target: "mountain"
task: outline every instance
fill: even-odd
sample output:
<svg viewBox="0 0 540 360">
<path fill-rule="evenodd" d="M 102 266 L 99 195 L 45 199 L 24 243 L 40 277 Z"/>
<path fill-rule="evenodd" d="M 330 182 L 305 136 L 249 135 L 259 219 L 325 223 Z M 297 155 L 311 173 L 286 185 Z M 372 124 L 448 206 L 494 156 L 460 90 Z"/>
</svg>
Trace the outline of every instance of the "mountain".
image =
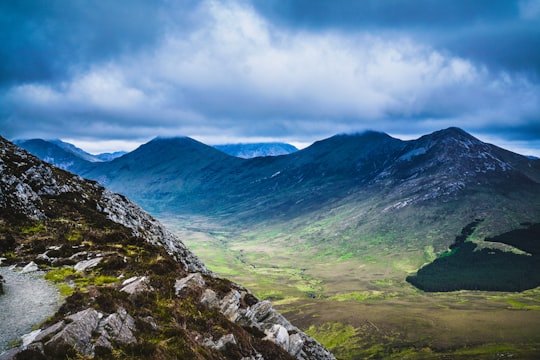
<svg viewBox="0 0 540 360">
<path fill-rule="evenodd" d="M 59 140 L 28 139 L 30 140 L 16 140 L 15 144 L 37 156 L 43 160 L 60 168 L 68 171 L 75 172 L 89 165 L 88 162 L 105 162 L 110 161 L 127 153 L 123 151 L 109 153 L 105 153 L 94 155 L 88 153 L 72 144 Z"/>
<path fill-rule="evenodd" d="M 411 266 L 421 266 L 429 252 L 442 253 L 451 245 L 456 234 L 475 219 L 484 219 L 474 232 L 477 238 L 493 237 L 519 227 L 521 223 L 537 221 L 540 217 L 540 162 L 482 142 L 459 128 L 449 128 L 409 141 L 395 139 L 386 134 L 372 131 L 357 134 L 339 135 L 317 142 L 307 148 L 285 156 L 243 159 L 227 155 L 211 147 L 189 138 L 157 138 L 130 153 L 107 163 L 91 163 L 77 172 L 82 176 L 93 179 L 127 196 L 155 214 L 174 214 L 178 216 L 204 216 L 214 223 L 253 233 L 262 227 L 269 229 L 280 239 L 286 239 L 291 247 L 309 247 L 314 254 L 331 254 L 337 258 L 363 255 L 366 240 L 378 239 L 375 248 L 379 257 L 383 249 L 398 254 L 404 247 L 410 250 Z"/>
<path fill-rule="evenodd" d="M 96 162 L 101 160 L 98 157 L 88 153 L 72 144 L 57 139 L 53 140 L 48 141 L 71 153 L 84 160 L 91 162 Z"/>
<path fill-rule="evenodd" d="M 128 152 L 124 151 L 116 151 L 118 152 L 106 153 L 101 153 L 93 156 L 98 159 L 105 162 L 111 161 L 126 154 Z"/>
<path fill-rule="evenodd" d="M 242 158 L 249 158 L 271 156 L 287 155 L 299 150 L 292 145 L 284 143 L 250 143 L 248 144 L 236 144 L 214 145 L 215 148 L 229 155 Z"/>
<path fill-rule="evenodd" d="M 53 282 L 64 295 L 55 314 L 35 321 L 37 329 L 23 336 L 21 345 L 1 354 L 0 359 L 31 358 L 37 359 L 78 358 L 231 359 L 333 359 L 332 355 L 317 342 L 294 326 L 273 309 L 270 302 L 260 300 L 245 288 L 215 275 L 176 237 L 132 202 L 92 181 L 88 181 L 45 163 L 0 137 L 0 253 L 3 263 L 21 271 L 6 270 L 13 274 L 4 284 L 5 296 L 9 296 L 14 286 L 9 279 L 20 276 L 19 281 L 30 281 L 25 272 L 46 271 L 45 278 Z M 11 327 L 19 322 L 15 317 L 0 325 Z M 32 312 L 23 307 L 20 312 L 27 318 Z"/>
</svg>

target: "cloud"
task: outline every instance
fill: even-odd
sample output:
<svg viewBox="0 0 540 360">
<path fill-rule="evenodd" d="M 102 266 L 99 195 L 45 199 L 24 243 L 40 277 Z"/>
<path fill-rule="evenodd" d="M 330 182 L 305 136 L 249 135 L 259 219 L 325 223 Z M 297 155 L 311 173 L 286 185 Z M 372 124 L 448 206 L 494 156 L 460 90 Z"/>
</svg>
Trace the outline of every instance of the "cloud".
<svg viewBox="0 0 540 360">
<path fill-rule="evenodd" d="M 484 15 L 480 2 L 459 2 L 455 8 L 434 1 L 422 0 L 423 7 L 413 9 L 404 2 L 394 2 L 398 7 L 392 11 L 388 1 L 350 2 L 349 7 L 364 25 L 359 26 L 338 7 L 326 2 L 310 2 L 304 17 L 299 16 L 301 2 L 259 3 L 214 1 L 175 3 L 171 8 L 165 1 L 152 6 L 142 0 L 133 4 L 141 17 L 148 10 L 148 21 L 125 19 L 127 9 L 115 3 L 108 14 L 105 7 L 92 10 L 89 18 L 82 15 L 83 7 L 77 1 L 65 12 L 85 20 L 75 27 L 73 39 L 55 30 L 43 35 L 49 40 L 41 43 L 33 33 L 22 37 L 46 64 L 40 76 L 22 68 L 12 74 L 0 94 L 0 125 L 5 136 L 29 137 L 33 136 L 96 139 L 146 139 L 158 135 L 187 135 L 202 139 L 293 139 L 300 142 L 308 142 L 338 133 L 362 130 L 368 128 L 403 134 L 419 134 L 449 126 L 460 126 L 471 131 L 512 127 L 515 140 L 523 140 L 540 121 L 540 85 L 525 62 L 519 69 L 504 63 L 503 54 L 498 64 L 479 61 L 478 51 L 467 55 L 467 46 L 488 36 L 494 41 L 504 35 L 494 35 L 492 22 L 477 31 L 474 40 L 463 39 L 461 48 L 457 37 L 444 30 L 445 25 L 461 35 L 467 34 L 468 25 L 480 20 L 492 21 L 509 18 L 507 7 L 497 1 Z M 66 31 L 78 20 L 66 20 L 53 10 L 36 10 L 27 22 L 43 18 L 43 13 L 54 13 L 52 24 Z M 511 7 L 513 17 L 522 17 L 525 25 L 519 27 L 524 34 L 536 34 L 529 30 L 532 4 Z M 538 51 L 526 46 L 526 38 L 520 51 L 508 51 L 516 57 L 507 61 L 515 65 L 519 57 L 528 52 L 534 57 Z M 420 30 L 432 27 L 434 34 L 418 35 Z M 58 62 L 44 58 L 59 53 Z M 103 39 L 115 32 L 111 45 Z M 78 48 L 75 40 L 89 40 Z M 51 44 L 54 39 L 62 40 L 60 45 Z M 104 26 L 97 20 L 105 15 Z M 121 16 L 119 25 L 112 20 Z M 60 135 L 44 136 L 56 131 Z"/>
</svg>

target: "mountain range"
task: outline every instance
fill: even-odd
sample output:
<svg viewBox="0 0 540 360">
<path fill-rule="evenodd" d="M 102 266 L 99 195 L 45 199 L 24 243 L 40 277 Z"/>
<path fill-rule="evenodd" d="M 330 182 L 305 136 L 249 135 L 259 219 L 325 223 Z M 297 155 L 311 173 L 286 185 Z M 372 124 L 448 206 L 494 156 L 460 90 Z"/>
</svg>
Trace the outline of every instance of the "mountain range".
<svg viewBox="0 0 540 360">
<path fill-rule="evenodd" d="M 95 182 L 86 180 L 45 163 L 0 137 L 0 254 L 12 277 L 21 277 L 17 285 L 6 281 L 3 296 L 9 297 L 15 286 L 23 286 L 28 273 L 43 271 L 46 278 L 56 285 L 62 294 L 56 312 L 47 318 L 36 319 L 21 342 L 11 342 L 16 346 L 0 355 L 0 359 L 23 359 L 91 358 L 118 359 L 148 358 L 159 359 L 335 359 L 330 353 L 313 339 L 294 326 L 272 308 L 271 302 L 259 300 L 247 289 L 215 275 L 175 236 L 156 220 L 123 196 L 111 192 Z M 18 315 L 27 319 L 33 312 L 22 307 L 19 313 L 8 314 L 12 318 L 2 323 L 1 340 L 7 329 L 18 323 Z M 10 300 L 15 303 L 32 301 L 31 298 Z"/>
<path fill-rule="evenodd" d="M 481 141 L 459 128 L 447 128 L 406 142 L 382 133 L 370 131 L 362 133 L 338 135 L 316 142 L 307 148 L 287 155 L 246 159 L 230 156 L 214 148 L 187 137 L 157 138 L 120 157 L 108 162 L 73 161 L 71 170 L 84 177 L 96 180 L 108 187 L 129 197 L 154 214 L 196 215 L 206 217 L 217 223 L 246 231 L 262 226 L 286 229 L 289 234 L 303 234 L 291 240 L 291 244 L 313 246 L 321 254 L 333 247 L 336 256 L 358 256 L 366 244 L 361 239 L 383 238 L 377 246 L 397 253 L 406 248 L 419 250 L 416 256 L 419 266 L 425 260 L 421 252 L 428 249 L 441 254 L 452 244 L 455 235 L 476 218 L 483 219 L 474 232 L 478 239 L 492 237 L 520 227 L 520 223 L 533 223 L 540 219 L 540 162 Z"/>
</svg>

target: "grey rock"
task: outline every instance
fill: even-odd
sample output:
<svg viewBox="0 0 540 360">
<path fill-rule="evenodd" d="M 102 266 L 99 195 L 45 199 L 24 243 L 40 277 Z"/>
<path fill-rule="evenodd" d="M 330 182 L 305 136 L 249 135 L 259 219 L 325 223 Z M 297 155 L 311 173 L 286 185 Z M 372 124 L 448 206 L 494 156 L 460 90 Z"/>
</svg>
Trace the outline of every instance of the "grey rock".
<svg viewBox="0 0 540 360">
<path fill-rule="evenodd" d="M 267 318 L 270 314 L 273 309 L 272 307 L 272 303 L 267 300 L 263 300 L 265 301 L 261 301 L 254 305 L 250 307 L 250 308 L 253 313 L 253 319 L 257 322 L 261 322 Z"/>
<path fill-rule="evenodd" d="M 300 353 L 301 350 L 304 345 L 304 340 L 300 334 L 296 333 L 289 336 L 289 347 L 288 351 L 291 355 L 296 356 Z"/>
<path fill-rule="evenodd" d="M 101 335 L 98 341 L 102 338 L 105 338 L 102 340 L 112 341 L 124 344 L 136 343 L 136 339 L 133 333 L 136 330 L 134 318 L 128 314 L 124 308 L 119 308 L 116 312 L 101 320 L 98 327 L 98 331 Z"/>
<path fill-rule="evenodd" d="M 202 295 L 201 298 L 200 302 L 209 308 L 218 308 L 220 303 L 220 301 L 217 295 L 214 291 L 210 289 L 206 289 Z"/>
<path fill-rule="evenodd" d="M 41 330 L 34 339 L 33 342 L 41 342 L 47 337 L 55 334 L 61 330 L 65 325 L 65 322 L 62 320 L 46 328 Z"/>
<path fill-rule="evenodd" d="M 37 264 L 34 262 L 32 261 L 25 266 L 23 268 L 21 271 L 21 273 L 25 273 L 37 271 L 39 269 Z"/>
<path fill-rule="evenodd" d="M 87 269 L 97 266 L 103 259 L 102 257 L 97 257 L 95 258 L 81 261 L 77 263 L 73 268 L 77 271 L 84 271 Z"/>
<path fill-rule="evenodd" d="M 12 348 L 0 354 L 0 360 L 15 360 L 17 355 L 23 350 L 20 348 Z"/>
<path fill-rule="evenodd" d="M 17 356 L 16 358 L 18 359 L 22 358 L 27 359 L 31 359 L 35 360 L 46 359 L 46 357 L 44 351 L 44 347 L 42 343 L 40 342 L 37 342 L 30 344 L 26 347 L 23 347 L 21 351 Z"/>
<path fill-rule="evenodd" d="M 279 345 L 285 350 L 289 351 L 289 334 L 286 328 L 279 324 L 274 324 L 271 328 L 265 331 L 266 336 L 265 339 L 273 342 Z"/>
<path fill-rule="evenodd" d="M 123 284 L 124 285 L 121 290 L 122 291 L 127 292 L 127 293 L 132 295 L 141 292 L 147 291 L 151 291 L 154 289 L 149 285 L 148 278 L 145 276 L 140 276 L 142 277 L 131 278 L 124 281 Z"/>
<path fill-rule="evenodd" d="M 233 345 L 237 344 L 236 340 L 233 334 L 226 334 L 219 339 L 215 342 L 211 339 L 206 339 L 203 344 L 204 345 L 208 347 L 210 347 L 219 351 L 226 349 L 229 345 Z"/>
<path fill-rule="evenodd" d="M 205 285 L 205 281 L 200 273 L 192 273 L 181 279 L 175 281 L 175 285 L 174 286 L 176 295 L 179 295 L 180 292 L 187 287 L 190 288 L 201 288 Z"/>
<path fill-rule="evenodd" d="M 25 347 L 29 345 L 30 343 L 34 342 L 35 339 L 42 330 L 40 329 L 38 329 L 26 334 L 25 334 L 21 336 L 22 344 L 23 347 Z"/>
<path fill-rule="evenodd" d="M 56 354 L 62 353 L 67 349 L 71 347 L 75 349 L 79 353 L 85 355 L 93 355 L 93 348 L 91 342 L 92 334 L 97 327 L 102 314 L 93 309 L 89 308 L 67 317 L 71 322 L 65 326 L 62 330 L 52 337 L 45 345 L 47 351 Z"/>
</svg>

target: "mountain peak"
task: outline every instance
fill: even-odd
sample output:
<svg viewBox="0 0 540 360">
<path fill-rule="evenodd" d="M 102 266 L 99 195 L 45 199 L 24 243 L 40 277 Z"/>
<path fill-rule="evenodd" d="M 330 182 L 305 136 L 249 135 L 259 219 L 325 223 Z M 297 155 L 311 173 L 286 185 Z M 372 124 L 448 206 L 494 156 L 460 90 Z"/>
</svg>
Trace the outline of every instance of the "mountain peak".
<svg viewBox="0 0 540 360">
<path fill-rule="evenodd" d="M 472 135 L 460 128 L 456 127 L 450 127 L 445 129 L 439 130 L 425 136 L 437 139 L 454 139 L 471 141 L 481 143 L 481 141 Z"/>
</svg>

